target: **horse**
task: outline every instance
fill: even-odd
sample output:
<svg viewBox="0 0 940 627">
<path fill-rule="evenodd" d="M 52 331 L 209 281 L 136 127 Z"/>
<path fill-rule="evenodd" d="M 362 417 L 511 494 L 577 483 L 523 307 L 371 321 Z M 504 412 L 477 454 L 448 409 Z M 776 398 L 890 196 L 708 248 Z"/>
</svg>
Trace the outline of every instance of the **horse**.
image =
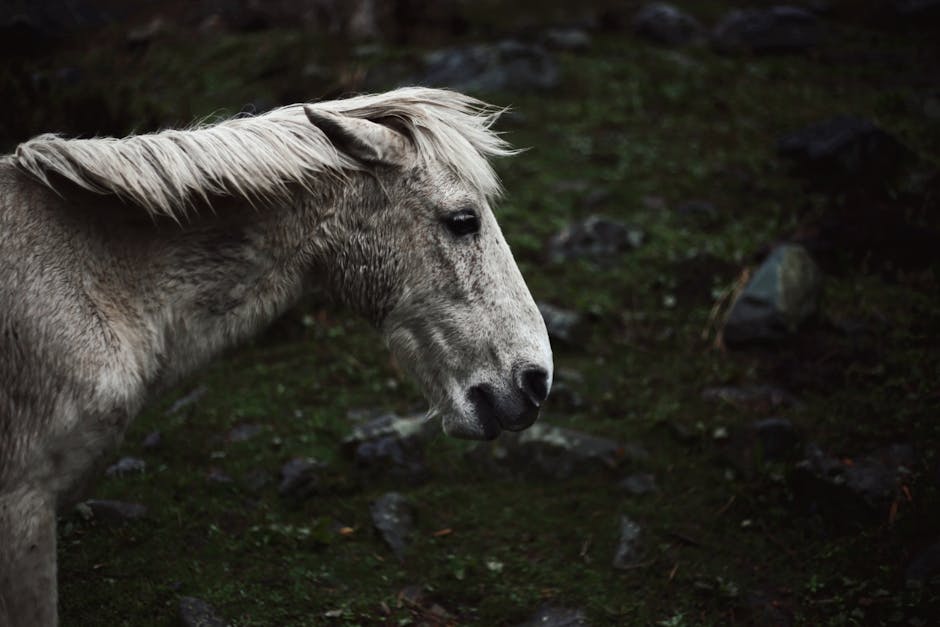
<svg viewBox="0 0 940 627">
<path fill-rule="evenodd" d="M 546 328 L 491 209 L 502 189 L 489 160 L 517 153 L 491 128 L 503 110 L 454 91 L 409 86 L 385 93 L 281 107 L 261 115 L 119 138 L 65 138 L 50 134 L 34 137 L 0 159 L 0 624 L 13 627 L 57 625 L 56 512 L 76 502 L 147 399 L 221 352 L 254 334 L 315 287 L 374 324 L 404 372 L 416 381 L 446 434 L 459 438 L 493 439 L 503 430 L 523 430 L 535 421 L 552 385 L 553 359 Z"/>
</svg>

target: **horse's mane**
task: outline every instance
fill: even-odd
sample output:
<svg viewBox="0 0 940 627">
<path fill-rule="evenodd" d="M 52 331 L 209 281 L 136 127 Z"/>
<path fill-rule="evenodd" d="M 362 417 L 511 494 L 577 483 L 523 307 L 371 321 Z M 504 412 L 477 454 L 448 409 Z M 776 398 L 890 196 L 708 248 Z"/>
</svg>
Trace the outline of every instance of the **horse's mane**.
<svg viewBox="0 0 940 627">
<path fill-rule="evenodd" d="M 92 192 L 117 195 L 144 208 L 151 214 L 180 218 L 199 201 L 217 195 L 240 197 L 253 203 L 287 198 L 294 184 L 311 189 L 318 175 L 342 176 L 364 166 L 334 147 L 324 133 L 307 119 L 302 104 L 293 104 L 253 117 L 237 117 L 211 125 L 117 138 L 67 139 L 46 133 L 18 146 L 11 161 L 20 169 L 51 188 L 50 175 L 56 174 Z M 446 90 L 410 86 L 386 93 L 311 104 L 313 108 L 364 119 L 391 121 L 415 143 L 420 160 L 442 162 L 469 184 L 490 198 L 500 192 L 499 180 L 486 158 L 515 152 L 490 128 L 502 111 L 469 96 Z"/>
</svg>

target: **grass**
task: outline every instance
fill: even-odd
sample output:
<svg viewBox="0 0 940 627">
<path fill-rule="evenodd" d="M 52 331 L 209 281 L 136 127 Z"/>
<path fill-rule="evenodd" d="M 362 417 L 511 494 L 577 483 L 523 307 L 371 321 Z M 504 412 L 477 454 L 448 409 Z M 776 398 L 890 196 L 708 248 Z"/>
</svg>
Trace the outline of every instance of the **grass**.
<svg viewBox="0 0 940 627">
<path fill-rule="evenodd" d="M 828 43 L 809 56 L 721 57 L 705 49 L 667 50 L 621 33 L 598 34 L 587 53 L 561 53 L 564 84 L 555 92 L 487 94 L 519 113 L 504 120 L 510 141 L 531 150 L 499 165 L 508 193 L 497 214 L 535 297 L 588 315 L 581 343 L 556 346 L 556 368 L 578 371 L 585 407 L 569 411 L 547 405 L 544 420 L 616 439 L 642 442 L 652 456 L 641 465 L 559 481 L 525 481 L 479 473 L 464 457 L 470 445 L 436 437 L 428 450 L 432 480 L 415 486 L 362 476 L 340 450 L 350 410 L 376 408 L 407 412 L 421 405 L 420 395 L 393 367 L 373 331 L 344 312 L 307 300 L 256 342 L 230 353 L 151 405 L 133 424 L 120 452 L 148 460 L 145 474 L 102 479 L 93 496 L 145 503 L 150 513 L 141 522 L 115 527 L 66 512 L 60 524 L 61 614 L 68 625 L 176 625 L 180 595 L 203 597 L 237 625 L 434 623 L 435 602 L 459 625 L 512 625 L 524 621 L 542 602 L 583 608 L 593 624 L 684 625 L 773 624 L 776 610 L 806 625 L 924 624 L 938 607 L 937 586 L 910 587 L 902 579 L 907 560 L 936 538 L 938 493 L 928 474 L 937 462 L 937 261 L 914 271 L 885 266 L 893 250 L 829 255 L 822 313 L 802 337 L 775 350 L 719 351 L 703 336 L 715 298 L 768 246 L 847 208 L 803 189 L 775 155 L 775 139 L 783 132 L 845 110 L 874 119 L 936 166 L 940 151 L 937 123 L 911 104 L 924 96 L 920 82 L 865 51 L 904 56 L 929 43 L 927 34 L 876 31 L 863 24 L 836 23 Z M 125 132 L 177 123 L 257 102 L 275 104 L 355 88 L 368 67 L 388 57 L 406 63 L 420 51 L 404 48 L 360 58 L 297 31 L 265 31 L 200 40 L 175 32 L 134 53 L 113 54 L 117 35 L 68 58 L 85 76 L 76 86 L 49 85 L 41 107 L 23 84 L 27 70 L 52 75 L 64 57 L 43 58 L 0 74 L 21 98 L 9 106 L 24 113 L 21 131 Z M 849 458 L 894 441 L 915 442 L 922 453 L 911 483 L 912 499 L 900 503 L 894 519 L 842 534 L 794 506 L 783 467 L 760 467 L 750 476 L 729 473 L 710 434 L 779 411 L 706 403 L 699 394 L 706 385 L 782 383 L 803 402 L 782 412 L 825 449 Z M 545 263 L 543 244 L 566 223 L 597 212 L 644 229 L 646 244 L 607 263 Z M 371 530 L 368 503 L 390 488 L 405 492 L 417 506 L 417 531 L 405 561 L 397 561 Z M 298 502 L 277 496 L 276 471 L 293 457 L 312 457 L 329 465 L 317 496 Z M 645 554 L 641 567 L 621 573 L 610 566 L 623 513 L 643 526 Z M 617 479 L 635 469 L 654 473 L 661 491 L 637 500 L 617 491 Z M 697 198 L 713 203 L 717 216 L 704 222 L 673 211 L 677 205 Z M 198 385 L 208 390 L 198 403 L 167 416 L 169 405 Z M 226 442 L 227 431 L 245 423 L 265 426 L 247 442 Z M 920 213 L 898 198 L 891 206 L 936 226 L 936 214 Z M 155 428 L 162 432 L 163 446 L 145 451 L 140 442 Z M 418 586 L 427 598 L 416 605 L 399 595 L 406 586 Z M 850 336 L 835 329 L 854 320 L 869 331 Z M 312 61 L 331 69 L 327 79 L 302 70 Z M 254 490 L 246 478 L 261 472 L 274 481 Z M 700 17 L 716 16 L 726 3 L 708 3 Z M 681 425 L 694 437 L 678 441 L 669 425 Z M 211 472 L 224 472 L 233 482 L 210 481 Z"/>
</svg>

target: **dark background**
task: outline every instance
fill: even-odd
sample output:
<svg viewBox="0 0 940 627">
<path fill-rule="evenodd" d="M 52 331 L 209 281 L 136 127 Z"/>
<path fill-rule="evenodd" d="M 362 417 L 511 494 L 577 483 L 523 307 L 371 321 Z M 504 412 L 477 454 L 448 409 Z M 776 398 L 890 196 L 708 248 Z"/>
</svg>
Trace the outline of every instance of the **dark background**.
<svg viewBox="0 0 940 627">
<path fill-rule="evenodd" d="M 73 136 L 124 135 L 412 83 L 454 87 L 512 109 L 498 125 L 512 143 L 530 150 L 496 164 L 508 192 L 496 213 L 553 335 L 556 386 L 536 431 L 484 445 L 445 440 L 436 425 L 405 436 L 391 427 L 422 408 L 422 398 L 390 361 L 372 329 L 314 294 L 262 335 L 149 405 L 87 504 L 60 517 L 61 612 L 63 625 L 196 624 L 200 614 L 240 625 L 359 624 L 928 625 L 938 616 L 940 536 L 938 217 L 940 138 L 940 2 L 905 0 L 803 2 L 778 10 L 768 2 L 677 2 L 674 11 L 643 12 L 641 2 L 359 1 L 48 1 L 5 1 L 0 9 L 0 150 L 47 131 Z M 386 506 L 397 511 L 404 528 L 386 526 Z"/>
</svg>

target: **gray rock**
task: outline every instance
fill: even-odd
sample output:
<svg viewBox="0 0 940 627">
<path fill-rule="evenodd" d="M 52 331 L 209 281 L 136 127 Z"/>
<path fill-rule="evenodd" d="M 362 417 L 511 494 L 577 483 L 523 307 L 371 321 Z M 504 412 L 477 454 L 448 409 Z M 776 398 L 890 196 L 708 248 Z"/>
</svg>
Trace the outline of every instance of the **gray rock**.
<svg viewBox="0 0 940 627">
<path fill-rule="evenodd" d="M 633 496 L 642 496 L 648 494 L 657 492 L 658 490 L 654 475 L 647 473 L 634 473 L 622 479 L 618 485 L 620 489 Z"/>
<path fill-rule="evenodd" d="M 403 417 L 388 412 L 356 427 L 343 441 L 343 446 L 346 452 L 352 456 L 360 470 L 375 475 L 405 480 L 412 483 L 422 482 L 430 476 L 425 462 L 424 447 L 426 442 L 439 428 L 436 424 L 427 420 L 423 414 Z"/>
<path fill-rule="evenodd" d="M 179 607 L 180 621 L 187 627 L 226 627 L 229 623 L 217 615 L 215 609 L 207 602 L 198 598 L 192 597 L 181 597 Z"/>
<path fill-rule="evenodd" d="M 283 497 L 289 497 L 301 499 L 314 495 L 318 492 L 321 482 L 320 473 L 325 464 L 309 458 L 294 458 L 283 465 L 280 471 L 281 481 L 278 488 L 278 493 Z"/>
<path fill-rule="evenodd" d="M 527 90 L 532 89 L 541 90 L 555 88 L 560 83 L 560 70 L 551 55 L 542 47 L 511 40 L 491 44 L 478 44 L 465 47 L 444 49 L 430 53 L 425 59 L 424 74 L 415 81 L 419 84 L 472 91 Z"/>
<path fill-rule="evenodd" d="M 518 625 L 518 627 L 587 627 L 589 624 L 583 610 L 577 609 L 547 605 L 538 608 L 532 617 L 525 622 Z"/>
<path fill-rule="evenodd" d="M 185 409 L 195 405 L 208 391 L 208 387 L 199 385 L 184 396 L 174 402 L 164 413 L 169 416 L 176 414 Z"/>
<path fill-rule="evenodd" d="M 730 346 L 756 342 L 767 342 L 778 341 L 796 332 L 801 324 L 815 312 L 821 288 L 821 273 L 808 252 L 801 245 L 787 244 L 776 248 L 758 269 L 732 306 L 724 326 L 723 335 L 724 341 Z"/>
<path fill-rule="evenodd" d="M 108 467 L 105 474 L 110 477 L 120 477 L 129 474 L 141 474 L 145 472 L 146 468 L 146 461 L 142 459 L 131 457 L 124 457 L 114 464 Z"/>
<path fill-rule="evenodd" d="M 412 539 L 414 524 L 414 511 L 413 507 L 407 498 L 398 492 L 390 492 L 381 496 L 370 505 L 370 511 L 374 526 L 384 541 L 398 558 L 402 559 L 408 546 Z"/>
<path fill-rule="evenodd" d="M 545 32 L 541 38 L 545 46 L 551 49 L 564 51 L 579 52 L 587 50 L 591 44 L 591 37 L 586 31 L 576 28 L 554 28 Z"/>
<path fill-rule="evenodd" d="M 143 518 L 147 512 L 147 507 L 141 504 L 124 502 L 113 500 L 89 499 L 80 506 L 83 516 L 86 511 L 93 519 L 111 523 L 120 523 L 132 521 Z"/>
<path fill-rule="evenodd" d="M 701 396 L 706 401 L 724 402 L 754 410 L 764 410 L 774 408 L 794 407 L 799 406 L 799 402 L 795 397 L 785 390 L 776 386 L 764 384 L 759 385 L 739 386 L 717 386 L 704 389 Z"/>
<path fill-rule="evenodd" d="M 230 442 L 242 442 L 250 440 L 262 432 L 266 428 L 262 425 L 256 424 L 242 424 L 234 427 L 226 436 L 226 440 Z"/>
<path fill-rule="evenodd" d="M 804 178 L 816 187 L 827 189 L 853 188 L 860 185 L 866 188 L 882 187 L 894 181 L 906 166 L 915 160 L 913 153 L 894 137 L 868 120 L 848 115 L 839 115 L 818 122 L 785 135 L 778 140 L 777 150 L 780 155 L 791 162 L 795 174 Z"/>
<path fill-rule="evenodd" d="M 160 447 L 162 443 L 162 435 L 160 431 L 153 431 L 148 434 L 142 441 L 142 447 L 145 449 L 152 450 Z"/>
<path fill-rule="evenodd" d="M 623 223 L 600 216 L 591 216 L 584 220 L 571 224 L 550 239 L 547 248 L 548 258 L 554 262 L 562 262 L 570 259 L 579 258 L 595 259 L 609 256 L 639 247 L 645 239 L 645 234 L 638 229 L 629 227 Z"/>
<path fill-rule="evenodd" d="M 704 38 L 704 28 L 695 18 L 683 12 L 671 4 L 656 2 L 646 5 L 639 10 L 634 17 L 632 26 L 635 33 L 657 43 L 669 46 L 683 46 Z"/>
<path fill-rule="evenodd" d="M 928 547 L 912 559 L 905 571 L 905 577 L 907 581 L 916 581 L 925 582 L 940 574 L 940 542 L 936 542 Z"/>
<path fill-rule="evenodd" d="M 849 461 L 826 454 L 817 445 L 811 444 L 806 447 L 805 458 L 796 465 L 789 477 L 790 484 L 798 503 L 811 513 L 818 513 L 838 527 L 854 528 L 877 522 L 884 519 L 893 500 L 898 497 L 902 479 L 909 475 L 910 468 L 898 459 L 896 453 L 906 447 L 893 447 Z"/>
<path fill-rule="evenodd" d="M 565 479 L 577 474 L 611 470 L 626 462 L 636 462 L 648 460 L 649 453 L 637 443 L 623 443 L 540 422 L 521 432 L 504 432 L 495 442 L 479 445 L 470 451 L 469 458 L 473 465 L 497 472 L 503 471 L 527 477 L 540 478 Z"/>
<path fill-rule="evenodd" d="M 737 52 L 774 53 L 803 51 L 818 45 L 822 36 L 822 30 L 817 17 L 811 12 L 801 8 L 789 6 L 777 6 L 765 9 L 732 10 L 717 24 L 712 33 L 712 45 L 720 52 L 732 53 Z"/>
<path fill-rule="evenodd" d="M 788 419 L 776 417 L 772 417 L 755 421 L 752 425 L 752 429 L 756 435 L 756 439 L 759 446 L 759 455 L 762 460 L 774 462 L 790 459 L 801 441 L 801 435 Z"/>
<path fill-rule="evenodd" d="M 433 436 L 439 431 L 439 427 L 434 422 L 427 420 L 424 414 L 415 414 L 403 417 L 391 412 L 386 412 L 373 417 L 366 416 L 366 421 L 354 427 L 350 434 L 343 439 L 342 445 L 349 452 L 354 451 L 361 443 L 387 436 L 392 436 L 403 440 L 413 438 L 425 440 Z"/>
<path fill-rule="evenodd" d="M 538 302 L 538 308 L 543 318 L 550 337 L 555 340 L 563 342 L 571 342 L 574 338 L 576 330 L 581 323 L 582 318 L 579 313 L 549 304 L 550 303 Z"/>
<path fill-rule="evenodd" d="M 620 519 L 620 533 L 612 564 L 615 569 L 624 570 L 634 568 L 640 564 L 642 557 L 641 544 L 642 528 L 627 516 L 623 515 Z"/>
</svg>

